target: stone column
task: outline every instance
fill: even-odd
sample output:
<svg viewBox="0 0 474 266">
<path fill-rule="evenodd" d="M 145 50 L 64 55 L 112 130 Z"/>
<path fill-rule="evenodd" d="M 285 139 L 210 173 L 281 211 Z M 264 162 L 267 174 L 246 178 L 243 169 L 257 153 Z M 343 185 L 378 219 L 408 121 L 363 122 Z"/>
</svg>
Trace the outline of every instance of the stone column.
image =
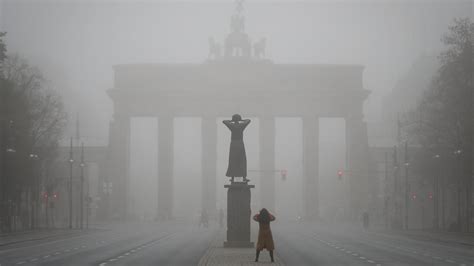
<svg viewBox="0 0 474 266">
<path fill-rule="evenodd" d="M 305 219 L 312 220 L 319 217 L 319 118 L 315 116 L 303 117 L 302 125 L 303 145 L 303 166 L 304 172 L 303 189 L 304 215 Z"/>
<path fill-rule="evenodd" d="M 202 209 L 207 211 L 210 217 L 214 217 L 216 213 L 216 172 L 217 150 L 217 130 L 216 117 L 211 116 L 209 117 L 202 117 L 201 129 L 202 135 L 202 153 L 201 157 L 202 171 Z"/>
<path fill-rule="evenodd" d="M 107 218 L 116 217 L 126 218 L 128 212 L 129 184 L 130 145 L 130 116 L 123 114 L 115 114 L 113 120 L 110 124 L 108 156 L 108 173 L 103 181 L 107 187 L 104 194 L 106 203 L 105 210 Z"/>
<path fill-rule="evenodd" d="M 173 140 L 174 130 L 173 117 L 169 116 L 160 116 L 158 119 L 158 204 L 157 215 L 159 220 L 167 220 L 172 218 L 173 204 Z"/>
<path fill-rule="evenodd" d="M 275 121 L 274 117 L 265 116 L 259 118 L 260 130 L 259 134 L 260 134 L 259 142 L 260 144 L 260 175 L 261 207 L 267 208 L 271 212 L 275 212 L 275 141 Z"/>
<path fill-rule="evenodd" d="M 346 153 L 347 157 L 346 164 L 347 164 L 346 169 L 350 184 L 350 206 L 352 213 L 351 215 L 353 219 L 357 219 L 363 212 L 368 210 L 368 195 L 369 191 L 368 186 L 368 142 L 367 127 L 366 123 L 362 121 L 362 116 L 350 116 L 346 118 Z"/>
</svg>

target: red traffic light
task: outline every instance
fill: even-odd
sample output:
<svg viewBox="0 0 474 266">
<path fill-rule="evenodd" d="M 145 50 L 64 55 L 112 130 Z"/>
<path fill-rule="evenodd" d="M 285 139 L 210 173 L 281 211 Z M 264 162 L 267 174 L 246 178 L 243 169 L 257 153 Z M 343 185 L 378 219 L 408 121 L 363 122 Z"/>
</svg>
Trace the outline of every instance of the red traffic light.
<svg viewBox="0 0 474 266">
<path fill-rule="evenodd" d="M 432 200 L 433 198 L 433 193 L 432 192 L 428 192 L 428 199 Z"/>
<path fill-rule="evenodd" d="M 53 196 L 54 199 L 57 199 L 58 198 L 58 194 L 56 193 L 54 193 Z"/>
<path fill-rule="evenodd" d="M 412 193 L 412 199 L 415 200 L 416 200 L 417 197 L 416 193 Z"/>
<path fill-rule="evenodd" d="M 338 170 L 337 173 L 338 178 L 341 179 L 343 175 L 343 170 Z"/>
</svg>

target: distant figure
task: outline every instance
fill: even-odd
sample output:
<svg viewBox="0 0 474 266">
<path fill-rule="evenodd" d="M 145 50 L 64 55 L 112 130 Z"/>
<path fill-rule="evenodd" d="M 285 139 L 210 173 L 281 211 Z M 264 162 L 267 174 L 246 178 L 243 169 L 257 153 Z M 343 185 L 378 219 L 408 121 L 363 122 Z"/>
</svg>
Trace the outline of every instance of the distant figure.
<svg viewBox="0 0 474 266">
<path fill-rule="evenodd" d="M 224 120 L 223 123 L 228 127 L 231 132 L 231 139 L 229 155 L 229 161 L 228 168 L 226 174 L 227 177 L 231 177 L 231 182 L 234 183 L 234 177 L 243 177 L 245 183 L 246 182 L 250 181 L 246 178 L 247 174 L 247 167 L 246 154 L 243 139 L 243 132 L 248 125 L 252 121 L 249 119 L 242 120 L 241 116 L 237 114 L 232 115 L 232 120 Z"/>
<path fill-rule="evenodd" d="M 274 262 L 274 258 L 273 254 L 274 248 L 274 244 L 272 234 L 270 227 L 270 222 L 275 220 L 275 217 L 271 214 L 264 208 L 260 212 L 253 217 L 253 220 L 259 222 L 259 226 L 258 239 L 256 249 L 256 255 L 255 262 L 258 262 L 259 255 L 262 250 L 266 249 L 270 252 L 271 262 Z"/>
<path fill-rule="evenodd" d="M 367 211 L 363 213 L 363 226 L 364 230 L 368 230 L 369 226 L 369 214 Z"/>
<path fill-rule="evenodd" d="M 206 210 L 202 210 L 200 219 L 199 226 L 204 226 L 202 227 L 208 228 L 209 224 L 209 219 L 208 214 Z"/>
<path fill-rule="evenodd" d="M 219 224 L 220 228 L 223 228 L 224 224 L 224 213 L 223 209 L 220 209 L 219 214 Z"/>
</svg>

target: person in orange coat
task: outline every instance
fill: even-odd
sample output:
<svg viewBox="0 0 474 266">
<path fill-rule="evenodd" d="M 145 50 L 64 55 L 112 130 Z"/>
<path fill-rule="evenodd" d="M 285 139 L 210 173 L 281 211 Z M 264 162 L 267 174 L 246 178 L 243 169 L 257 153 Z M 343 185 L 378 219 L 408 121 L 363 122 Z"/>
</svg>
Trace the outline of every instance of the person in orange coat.
<svg viewBox="0 0 474 266">
<path fill-rule="evenodd" d="M 258 221 L 259 225 L 258 239 L 256 249 L 256 255 L 255 262 L 258 262 L 259 255 L 262 250 L 266 249 L 270 252 L 271 262 L 274 262 L 274 258 L 273 254 L 274 248 L 274 244 L 272 234 L 270 227 L 270 222 L 275 220 L 275 217 L 269 213 L 267 209 L 263 208 L 260 212 L 253 217 L 253 220 Z"/>
</svg>

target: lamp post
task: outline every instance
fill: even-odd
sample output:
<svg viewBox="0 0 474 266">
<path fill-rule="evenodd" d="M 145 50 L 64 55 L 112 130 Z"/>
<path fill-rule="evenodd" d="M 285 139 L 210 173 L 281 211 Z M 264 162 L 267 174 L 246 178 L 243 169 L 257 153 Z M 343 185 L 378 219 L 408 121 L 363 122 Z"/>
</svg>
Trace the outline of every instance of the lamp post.
<svg viewBox="0 0 474 266">
<path fill-rule="evenodd" d="M 74 162 L 73 157 L 72 140 L 72 136 L 70 140 L 70 144 L 69 163 L 70 169 L 69 188 L 69 229 L 72 229 L 72 213 L 73 209 L 72 190 L 72 183 L 73 177 L 72 179 L 73 173 L 73 164 Z"/>
<path fill-rule="evenodd" d="M 80 167 L 81 171 L 80 173 L 81 175 L 80 180 L 81 184 L 80 191 L 80 229 L 83 229 L 83 202 L 84 200 L 83 195 L 84 177 L 84 169 L 85 165 L 84 160 L 84 145 L 85 144 L 81 143 L 81 160 Z"/>
<path fill-rule="evenodd" d="M 454 151 L 454 160 L 453 165 L 454 169 L 453 174 L 458 175 L 456 179 L 457 179 L 457 199 L 458 203 L 457 210 L 458 210 L 457 215 L 457 220 L 458 226 L 459 231 L 462 231 L 462 216 L 461 212 L 462 198 L 461 200 L 462 194 L 462 181 L 461 183 L 462 178 L 461 175 L 462 171 L 456 169 L 460 167 L 461 164 L 457 162 L 461 160 L 459 160 L 462 152 L 462 150 L 458 149 Z"/>
<path fill-rule="evenodd" d="M 439 228 L 439 210 L 440 196 L 441 196 L 439 183 L 440 181 L 439 175 L 441 171 L 440 166 L 440 156 L 441 155 L 437 154 L 432 157 L 435 159 L 435 163 L 438 167 L 439 170 L 437 171 L 436 172 L 433 178 L 434 178 L 433 186 L 434 208 L 434 229 L 438 230 Z"/>
<path fill-rule="evenodd" d="M 409 206 L 409 191 L 408 172 L 409 165 L 408 154 L 408 141 L 406 141 L 405 144 L 405 230 L 408 230 L 408 224 Z"/>
<path fill-rule="evenodd" d="M 30 156 L 29 157 L 32 161 L 32 166 L 33 180 L 32 189 L 33 199 L 31 203 L 31 229 L 35 229 L 36 219 L 35 220 L 37 211 L 38 213 L 38 208 L 37 204 L 38 200 L 38 194 L 39 188 L 38 190 L 39 183 L 38 176 L 36 173 L 36 161 L 37 161 L 39 157 L 37 154 L 32 153 L 28 155 Z"/>
<path fill-rule="evenodd" d="M 11 203 L 9 189 L 11 189 L 9 182 L 10 177 L 9 168 L 9 157 L 13 157 L 16 152 L 14 145 L 14 138 L 13 131 L 14 121 L 10 120 L 8 123 L 5 138 L 4 136 L 5 149 L 2 153 L 5 151 L 4 164 L 3 169 L 4 173 L 3 177 L 2 190 L 2 221 L 6 228 L 10 233 L 11 229 L 11 218 L 10 214 L 11 208 Z"/>
</svg>

